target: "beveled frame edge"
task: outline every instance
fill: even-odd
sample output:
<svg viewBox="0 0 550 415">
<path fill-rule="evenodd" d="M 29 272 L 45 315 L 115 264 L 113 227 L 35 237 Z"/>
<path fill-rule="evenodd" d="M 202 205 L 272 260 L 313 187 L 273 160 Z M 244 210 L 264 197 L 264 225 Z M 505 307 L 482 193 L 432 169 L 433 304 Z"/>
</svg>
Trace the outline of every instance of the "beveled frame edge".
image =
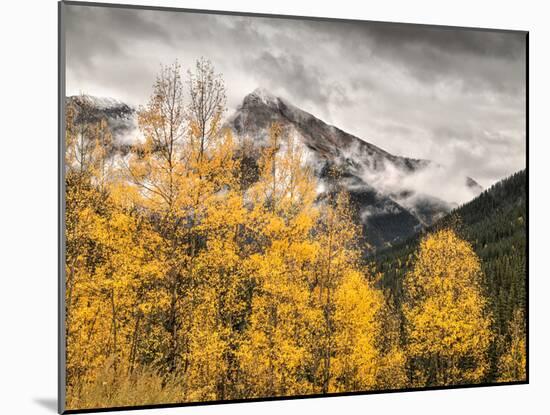
<svg viewBox="0 0 550 415">
<path fill-rule="evenodd" d="M 66 256 L 65 225 L 65 114 L 66 77 L 65 32 L 65 2 L 59 2 L 58 5 L 58 161 L 58 174 L 57 176 L 58 184 L 58 276 L 58 384 L 57 409 L 60 414 L 65 412 L 66 390 L 66 347 L 65 324 L 65 304 L 66 282 L 65 260 Z"/>
<path fill-rule="evenodd" d="M 269 18 L 297 20 L 320 21 L 350 23 L 367 23 L 381 25 L 399 25 L 448 30 L 457 30 L 480 31 L 507 33 L 528 33 L 528 30 L 516 29 L 508 29 L 468 26 L 441 25 L 435 24 L 411 23 L 388 21 L 358 19 L 326 17 L 322 16 L 312 16 L 275 14 L 255 12 L 232 11 L 226 10 L 199 9 L 179 7 L 144 5 L 136 4 L 114 3 L 108 3 L 91 1 L 67 0 L 60 0 L 60 2 L 69 5 L 89 7 L 111 8 L 141 10 L 172 12 L 184 12 L 196 14 L 225 15 L 247 17 Z"/>
</svg>

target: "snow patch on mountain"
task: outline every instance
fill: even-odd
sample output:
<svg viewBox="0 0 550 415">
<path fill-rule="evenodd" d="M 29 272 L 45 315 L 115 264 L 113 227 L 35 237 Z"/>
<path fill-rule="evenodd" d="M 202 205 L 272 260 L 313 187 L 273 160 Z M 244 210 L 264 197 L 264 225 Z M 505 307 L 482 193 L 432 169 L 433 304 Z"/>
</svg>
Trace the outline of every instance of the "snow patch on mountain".
<svg viewBox="0 0 550 415">
<path fill-rule="evenodd" d="M 80 95 L 71 96 L 66 99 L 66 104 L 73 106 L 76 111 L 76 122 L 97 122 L 103 119 L 106 120 L 115 140 L 115 145 L 121 148 L 133 145 L 138 142 L 143 142 L 144 139 L 138 127 L 137 114 L 137 109 L 134 107 L 114 98 L 108 97 L 99 97 L 82 94 Z"/>
<path fill-rule="evenodd" d="M 270 106 L 275 105 L 277 105 L 278 98 L 276 97 L 267 90 L 261 87 L 259 87 L 254 90 L 252 94 L 256 97 L 262 102 L 266 105 Z"/>
<path fill-rule="evenodd" d="M 100 97 L 83 94 L 81 95 L 70 97 L 81 104 L 86 104 L 93 107 L 97 110 L 102 111 L 118 108 L 127 108 L 132 111 L 135 109 L 133 107 L 121 101 L 111 97 Z"/>
</svg>

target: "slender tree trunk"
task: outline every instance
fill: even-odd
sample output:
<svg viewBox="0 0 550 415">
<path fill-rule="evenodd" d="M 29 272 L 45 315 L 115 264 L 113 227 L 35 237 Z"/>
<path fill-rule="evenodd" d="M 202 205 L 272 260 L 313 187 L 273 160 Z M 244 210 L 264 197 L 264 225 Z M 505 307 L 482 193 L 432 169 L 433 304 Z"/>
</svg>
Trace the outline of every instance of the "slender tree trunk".
<svg viewBox="0 0 550 415">
<path fill-rule="evenodd" d="M 117 318 L 116 311 L 115 296 L 115 292 L 114 287 L 111 291 L 111 300 L 112 322 L 113 339 L 114 361 L 114 371 L 116 375 L 117 370 L 118 358 L 117 347 L 118 349 L 117 340 Z"/>
<path fill-rule="evenodd" d="M 134 369 L 135 362 L 137 353 L 137 346 L 139 334 L 138 335 L 140 325 L 141 315 L 140 313 L 137 318 L 135 323 L 134 330 L 132 338 L 132 343 L 130 356 L 129 361 L 129 374 L 132 374 Z"/>
<path fill-rule="evenodd" d="M 171 341 L 170 360 L 169 364 L 170 368 L 170 372 L 174 372 L 177 366 L 177 351 L 178 347 L 177 330 L 177 285 L 175 281 L 173 282 L 171 295 L 170 318 Z"/>
</svg>

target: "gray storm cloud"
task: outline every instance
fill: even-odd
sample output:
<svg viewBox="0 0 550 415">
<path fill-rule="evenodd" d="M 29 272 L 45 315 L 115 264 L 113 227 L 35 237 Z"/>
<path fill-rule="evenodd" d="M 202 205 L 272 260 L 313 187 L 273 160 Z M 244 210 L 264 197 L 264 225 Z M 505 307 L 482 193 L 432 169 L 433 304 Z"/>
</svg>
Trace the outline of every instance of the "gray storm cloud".
<svg viewBox="0 0 550 415">
<path fill-rule="evenodd" d="M 432 160 L 473 178 L 485 187 L 525 166 L 526 151 L 525 74 L 526 34 L 515 32 L 475 30 L 366 22 L 342 22 L 250 17 L 109 8 L 71 5 L 67 7 L 66 32 L 67 62 L 67 94 L 81 93 L 117 98 L 134 105 L 145 104 L 160 63 L 170 63 L 177 59 L 187 68 L 200 56 L 208 58 L 223 75 L 227 86 L 229 113 L 236 109 L 245 95 L 257 87 L 263 87 L 322 119 L 395 154 Z"/>
</svg>

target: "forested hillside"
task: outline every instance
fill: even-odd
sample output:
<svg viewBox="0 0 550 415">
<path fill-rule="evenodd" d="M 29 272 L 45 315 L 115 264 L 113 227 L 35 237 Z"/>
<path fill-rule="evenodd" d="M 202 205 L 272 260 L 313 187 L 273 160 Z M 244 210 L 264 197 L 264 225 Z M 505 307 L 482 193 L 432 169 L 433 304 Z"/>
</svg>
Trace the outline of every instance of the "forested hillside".
<svg viewBox="0 0 550 415">
<path fill-rule="evenodd" d="M 427 230 L 424 235 L 437 229 L 452 228 L 463 238 L 470 242 L 475 252 L 480 258 L 484 275 L 484 285 L 492 310 L 497 339 L 492 346 L 493 364 L 493 375 L 488 380 L 494 379 L 498 364 L 498 358 L 510 344 L 514 329 L 523 333 L 526 301 L 526 178 L 526 171 L 522 170 L 497 183 L 470 202 L 458 208 Z M 403 300 L 403 279 L 415 260 L 415 253 L 423 233 L 379 254 L 374 260 L 375 269 L 381 273 L 381 285 L 390 291 L 395 304 L 400 304 Z"/>
</svg>

